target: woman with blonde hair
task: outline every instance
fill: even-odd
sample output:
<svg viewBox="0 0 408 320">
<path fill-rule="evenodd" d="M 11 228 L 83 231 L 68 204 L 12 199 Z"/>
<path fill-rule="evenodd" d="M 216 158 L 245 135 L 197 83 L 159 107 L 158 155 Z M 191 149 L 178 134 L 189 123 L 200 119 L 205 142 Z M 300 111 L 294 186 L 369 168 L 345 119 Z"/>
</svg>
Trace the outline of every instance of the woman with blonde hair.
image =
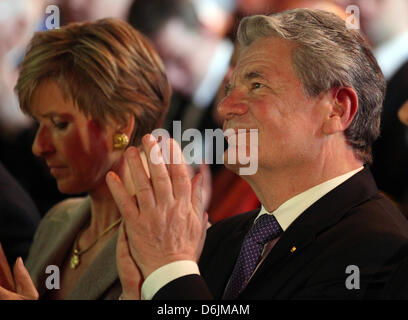
<svg viewBox="0 0 408 320">
<path fill-rule="evenodd" d="M 45 160 L 61 192 L 69 194 L 88 193 L 86 197 L 68 199 L 56 205 L 46 214 L 37 231 L 26 263 L 29 276 L 20 258 L 15 263 L 13 280 L 10 270 L 0 262 L 0 281 L 2 270 L 6 281 L 0 282 L 0 298 L 5 299 L 118 299 L 123 290 L 119 280 L 116 262 L 116 247 L 121 217 L 105 182 L 106 173 L 112 170 L 129 182 L 128 188 L 132 188 L 123 154 L 128 145 L 140 146 L 142 136 L 160 126 L 167 112 L 171 91 L 160 59 L 147 40 L 143 36 L 124 21 L 113 19 L 104 19 L 93 22 L 71 24 L 58 30 L 51 30 L 35 34 L 24 59 L 16 88 L 21 109 L 35 119 L 39 126 L 32 148 L 33 153 Z M 124 240 L 124 228 L 120 236 Z"/>
</svg>

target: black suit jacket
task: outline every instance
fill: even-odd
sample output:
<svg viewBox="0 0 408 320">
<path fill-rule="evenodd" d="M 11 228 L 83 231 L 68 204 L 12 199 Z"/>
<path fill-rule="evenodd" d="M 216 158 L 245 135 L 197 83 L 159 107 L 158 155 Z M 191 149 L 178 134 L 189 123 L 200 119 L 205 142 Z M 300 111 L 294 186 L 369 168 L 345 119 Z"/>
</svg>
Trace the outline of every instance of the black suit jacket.
<svg viewBox="0 0 408 320">
<path fill-rule="evenodd" d="M 41 217 L 35 205 L 30 197 L 11 175 L 6 170 L 0 162 L 0 240 L 10 265 L 13 265 L 17 257 L 21 256 L 24 260 L 27 255 L 35 232 Z"/>
<path fill-rule="evenodd" d="M 381 117 L 381 133 L 379 138 L 373 143 L 373 155 L 374 161 L 371 169 L 374 177 L 380 190 L 384 191 L 398 201 L 403 201 L 404 197 L 408 196 L 408 127 L 401 123 L 398 117 L 398 112 L 403 103 L 408 100 L 408 62 L 407 60 L 388 82 L 386 94 L 383 105 L 383 109 Z M 408 212 L 403 213 L 408 217 Z"/>
<path fill-rule="evenodd" d="M 396 208 L 379 194 L 369 169 L 364 169 L 331 191 L 311 206 L 296 219 L 283 234 L 241 294 L 238 299 L 338 299 L 380 298 L 394 266 L 404 257 L 400 255 L 408 245 L 408 222 Z M 208 230 L 206 242 L 199 264 L 202 276 L 190 275 L 174 280 L 158 291 L 154 299 L 221 299 L 238 255 L 244 237 L 260 210 L 256 210 L 221 221 Z M 360 289 L 347 289 L 345 283 L 350 274 L 345 272 L 348 265 L 358 266 L 360 273 Z"/>
</svg>

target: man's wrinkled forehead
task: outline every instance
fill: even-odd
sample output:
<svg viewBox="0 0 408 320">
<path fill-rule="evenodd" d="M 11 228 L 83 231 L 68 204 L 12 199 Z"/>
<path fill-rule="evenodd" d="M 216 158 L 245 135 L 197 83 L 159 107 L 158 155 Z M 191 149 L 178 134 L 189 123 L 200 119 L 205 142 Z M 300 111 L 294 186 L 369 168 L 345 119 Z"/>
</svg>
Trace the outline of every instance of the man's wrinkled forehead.
<svg viewBox="0 0 408 320">
<path fill-rule="evenodd" d="M 266 38 L 261 38 L 256 40 L 246 47 L 242 47 L 240 50 L 236 66 L 231 78 L 231 83 L 259 78 L 270 80 L 272 75 L 277 76 L 283 75 L 287 76 L 287 72 L 293 72 L 291 56 L 295 45 L 288 41 L 274 37 L 268 37 Z"/>
</svg>

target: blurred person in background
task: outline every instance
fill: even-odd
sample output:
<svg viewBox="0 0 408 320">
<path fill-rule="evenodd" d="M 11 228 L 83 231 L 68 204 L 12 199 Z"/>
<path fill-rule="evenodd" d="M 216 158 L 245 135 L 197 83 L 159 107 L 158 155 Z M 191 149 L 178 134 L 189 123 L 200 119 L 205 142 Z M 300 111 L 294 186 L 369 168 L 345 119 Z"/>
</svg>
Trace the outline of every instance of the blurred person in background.
<svg viewBox="0 0 408 320">
<path fill-rule="evenodd" d="M 13 284 L 0 289 L 0 299 L 117 299 L 125 289 L 120 285 L 119 276 L 132 277 L 132 282 L 141 280 L 127 269 L 121 273 L 120 267 L 116 265 L 116 254 L 121 255 L 120 245 L 117 250 L 118 232 L 121 221 L 120 214 L 106 185 L 105 176 L 110 169 L 126 180 L 128 176 L 128 170 L 122 155 L 129 145 L 139 146 L 142 136 L 160 126 L 168 109 L 171 91 L 161 60 L 146 38 L 124 21 L 117 19 L 102 19 L 95 22 L 74 23 L 60 29 L 37 33 L 33 38 L 23 62 L 16 88 L 22 110 L 34 118 L 39 124 L 32 150 L 35 155 L 45 159 L 52 175 L 56 179 L 59 191 L 71 195 L 87 193 L 86 197 L 70 198 L 55 205 L 42 220 L 37 230 L 26 263 L 29 274 L 19 258 L 14 267 L 14 278 L 7 282 Z M 46 281 L 48 274 L 47 269 L 49 265 L 59 266 L 60 274 L 60 288 L 49 288 Z M 8 266 L 0 254 L 0 274 L 10 274 Z M 132 191 L 132 183 L 127 184 Z"/>
<path fill-rule="evenodd" d="M 18 183 L 9 173 L 0 161 L 0 246 L 3 247 L 5 255 L 9 264 L 14 263 L 19 256 L 23 259 L 27 257 L 32 240 L 40 219 L 40 215 L 34 203 L 30 197 Z"/>
<path fill-rule="evenodd" d="M 238 10 L 241 14 L 245 16 L 249 15 L 262 14 L 269 14 L 273 12 L 276 12 L 276 6 L 279 4 L 280 0 L 237 0 L 237 6 Z"/>
<path fill-rule="evenodd" d="M 408 126 L 408 101 L 406 101 L 400 109 L 398 113 L 398 116 L 400 120 L 404 125 Z"/>
<path fill-rule="evenodd" d="M 277 1 L 274 7 L 275 12 L 279 12 L 292 9 L 299 8 L 317 9 L 322 10 L 333 13 L 340 17 L 344 20 L 346 19 L 346 14 L 344 9 L 339 5 L 334 2 L 334 0 L 283 0 Z"/>
<path fill-rule="evenodd" d="M 16 83 L 18 75 L 18 67 L 24 53 L 26 47 L 34 32 L 40 29 L 42 15 L 44 11 L 44 1 L 40 0 L 36 1 L 26 0 L 2 0 L 0 3 L 0 101 L 0 140 L 4 140 L 8 142 L 13 142 L 17 134 L 23 129 L 29 127 L 32 123 L 28 117 L 22 113 L 18 106 L 18 102 L 13 89 Z"/>
<path fill-rule="evenodd" d="M 65 198 L 58 190 L 54 180 L 46 169 L 45 163 L 35 157 L 30 151 L 37 127 L 30 118 L 22 113 L 18 106 L 18 100 L 13 90 L 17 80 L 19 67 L 29 42 L 34 32 L 44 29 L 44 22 L 45 8 L 51 1 L 35 0 L 1 0 L 0 5 L 0 89 L 0 160 L 11 174 L 33 199 L 41 215 L 57 202 Z"/>
<path fill-rule="evenodd" d="M 190 128 L 200 128 L 202 122 L 211 117 L 211 111 L 209 107 L 213 101 L 217 90 L 228 68 L 229 61 L 233 51 L 233 44 L 228 40 L 222 38 L 201 25 L 192 2 L 188 0 L 159 0 L 155 1 L 145 0 L 135 0 L 130 8 L 128 20 L 130 24 L 148 36 L 153 42 L 165 64 L 168 77 L 174 91 L 173 99 L 165 126 L 171 132 L 173 120 L 181 120 L 182 130 Z"/>
<path fill-rule="evenodd" d="M 72 22 L 93 21 L 108 17 L 118 18 L 126 21 L 129 7 L 133 0 L 57 0 L 56 3 L 59 6 L 61 15 L 61 25 L 65 25 Z"/>
<path fill-rule="evenodd" d="M 404 299 L 404 300 L 408 299 L 408 252 L 406 252 L 404 261 L 398 263 L 386 289 L 385 297 L 389 299 Z M 404 125 L 408 127 L 408 99 L 398 111 L 398 115 L 399 119 Z M 404 203 L 405 207 L 401 208 L 406 212 L 408 211 L 408 207 L 406 203 Z"/>
<path fill-rule="evenodd" d="M 53 205 L 67 197 L 58 191 L 55 181 L 49 173 L 43 160 L 35 158 L 31 152 L 29 147 L 32 143 L 37 129 L 29 117 L 23 114 L 18 107 L 18 102 L 13 90 L 18 74 L 18 66 L 24 54 L 25 49 L 34 32 L 45 28 L 43 21 L 46 6 L 51 4 L 59 6 L 60 12 L 60 25 L 64 25 L 70 22 L 85 21 L 92 21 L 106 17 L 117 17 L 125 21 L 131 0 L 23 0 L 0 0 L 0 7 L 0 98 L 0 159 L 12 174 L 27 191 L 35 202 L 41 214 L 44 215 Z"/>
<path fill-rule="evenodd" d="M 220 37 L 225 37 L 232 27 L 234 22 L 234 14 L 236 10 L 236 5 L 237 5 L 235 0 L 192 0 L 192 4 L 194 5 L 198 20 L 203 27 L 210 32 Z"/>
<path fill-rule="evenodd" d="M 211 27 L 211 22 L 204 23 L 200 21 L 206 13 L 196 11 L 204 8 L 205 4 L 200 2 L 200 7 L 195 1 L 195 5 L 189 0 L 135 0 L 130 8 L 128 20 L 131 25 L 145 34 L 152 40 L 166 67 L 166 71 L 173 89 L 173 94 L 171 104 L 164 126 L 173 136 L 173 121 L 181 121 L 181 132 L 191 127 L 200 130 L 217 128 L 212 116 L 212 106 L 218 89 L 228 68 L 230 58 L 233 52 L 233 43 L 222 36 L 222 32 L 217 27 Z M 212 195 L 211 186 L 211 169 L 216 169 L 216 165 L 209 166 L 205 164 L 197 165 L 203 160 L 194 154 L 189 156 L 194 163 L 192 167 L 195 171 L 199 170 L 204 176 L 204 190 L 205 206 L 207 209 Z M 202 144 L 195 147 L 202 148 L 203 153 L 210 152 L 207 141 L 203 138 Z M 213 144 L 213 155 L 215 148 L 215 144 Z M 195 139 L 193 143 L 200 143 Z"/>
<path fill-rule="evenodd" d="M 344 16 L 344 10 L 341 10 L 341 7 L 336 5 L 334 0 L 328 0 L 324 1 L 316 0 L 237 0 L 237 5 L 238 11 L 245 15 L 264 14 L 269 14 L 296 8 L 305 8 L 325 10 L 326 11 L 335 13 L 340 16 Z"/>
<path fill-rule="evenodd" d="M 67 197 L 58 191 L 55 181 L 49 173 L 44 161 L 33 156 L 30 150 L 37 129 L 29 117 L 23 114 L 18 107 L 18 102 L 12 89 L 17 79 L 18 66 L 22 59 L 26 47 L 34 32 L 45 28 L 44 23 L 45 9 L 47 5 L 53 4 L 59 6 L 60 18 L 60 25 L 64 25 L 70 22 L 83 21 L 92 21 L 106 17 L 118 17 L 125 21 L 131 0 L 36 0 L 0 0 L 0 25 L 1 29 L 0 38 L 0 129 L 0 159 L 11 173 L 27 191 L 37 206 L 42 216 L 54 205 Z M 7 51 L 7 55 L 2 54 Z"/>
<path fill-rule="evenodd" d="M 404 0 L 337 0 L 345 7 L 352 4 L 359 6 L 360 24 L 363 33 L 369 38 L 374 47 L 374 53 L 387 81 L 387 90 L 381 120 L 381 137 L 373 144 L 373 153 L 374 161 L 372 167 L 372 172 L 380 190 L 381 190 L 399 205 L 404 214 L 408 217 L 408 128 L 401 123 L 398 118 L 398 112 L 403 103 L 408 99 L 408 1 Z"/>
<path fill-rule="evenodd" d="M 402 124 L 403 123 L 407 128 L 408 126 L 408 99 L 401 107 L 398 112 L 398 117 Z M 408 211 L 408 201 L 402 201 L 402 202 L 398 204 L 400 205 L 402 212 L 404 212 L 407 217 L 408 217 L 407 213 Z"/>
</svg>

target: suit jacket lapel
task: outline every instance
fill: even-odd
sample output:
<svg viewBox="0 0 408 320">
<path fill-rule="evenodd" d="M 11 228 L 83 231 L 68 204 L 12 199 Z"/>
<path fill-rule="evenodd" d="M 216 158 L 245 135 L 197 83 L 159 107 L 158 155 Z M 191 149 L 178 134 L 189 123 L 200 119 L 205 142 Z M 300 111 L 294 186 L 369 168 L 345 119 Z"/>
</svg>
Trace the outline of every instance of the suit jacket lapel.
<svg viewBox="0 0 408 320">
<path fill-rule="evenodd" d="M 298 263 L 292 266 L 289 262 L 292 256 L 298 254 L 313 242 L 318 234 L 336 224 L 352 208 L 367 200 L 379 191 L 368 168 L 366 168 L 331 191 L 306 210 L 294 221 L 284 233 L 268 255 L 242 293 L 240 298 L 244 298 L 251 290 L 259 285 L 259 281 L 264 281 L 266 277 L 270 279 L 270 289 L 271 297 L 275 295 L 291 276 L 292 276 L 303 267 Z"/>
<path fill-rule="evenodd" d="M 199 265 L 206 282 L 215 299 L 220 299 L 223 294 L 230 277 L 241 248 L 244 237 L 251 227 L 255 218 L 259 212 L 259 208 L 242 216 L 243 221 L 240 222 L 235 229 L 227 234 L 218 235 L 214 237 L 211 236 L 208 238 L 223 239 L 221 245 L 219 242 L 211 244 L 211 249 L 202 256 Z M 214 257 L 214 249 L 217 251 Z"/>
</svg>

